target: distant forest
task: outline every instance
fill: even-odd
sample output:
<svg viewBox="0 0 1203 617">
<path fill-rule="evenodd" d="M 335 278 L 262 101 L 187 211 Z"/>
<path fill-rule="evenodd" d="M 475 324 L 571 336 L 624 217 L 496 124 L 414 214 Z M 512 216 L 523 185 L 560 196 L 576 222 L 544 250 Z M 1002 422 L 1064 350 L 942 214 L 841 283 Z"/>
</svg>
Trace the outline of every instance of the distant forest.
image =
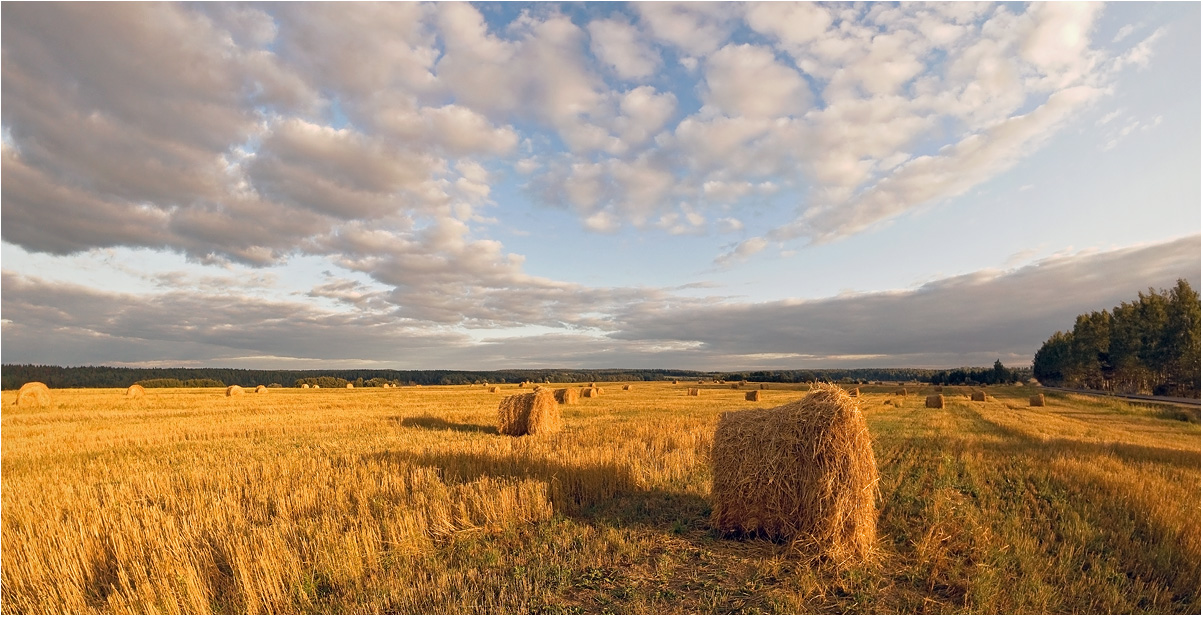
<svg viewBox="0 0 1203 617">
<path fill-rule="evenodd" d="M 601 381 L 658 381 L 674 379 L 705 379 L 746 380 L 760 382 L 796 383 L 816 381 L 846 382 L 897 381 L 930 381 L 942 371 L 922 369 L 851 369 L 783 370 L 740 372 L 708 372 L 666 369 L 610 369 L 588 370 L 553 369 L 481 371 L 432 370 L 264 370 L 209 368 L 131 368 L 96 366 L 69 367 L 5 364 L 0 369 L 0 388 L 14 389 L 29 381 L 40 381 L 52 388 L 123 388 L 135 383 L 150 387 L 223 387 L 228 385 L 253 386 L 259 385 L 296 387 L 303 383 L 320 384 L 324 387 L 341 387 L 350 382 L 359 387 L 379 386 L 385 383 L 396 385 L 464 385 L 489 382 L 493 384 L 548 381 L 558 383 Z"/>
<path fill-rule="evenodd" d="M 1200 295 L 1185 280 L 1179 279 L 1173 289 L 1140 293 L 1135 301 L 1123 303 L 1109 311 L 1097 311 L 1078 316 L 1072 330 L 1054 333 L 1035 354 L 1033 369 L 1035 377 L 1045 384 L 1116 392 L 1196 397 L 1200 397 Z"/>
</svg>

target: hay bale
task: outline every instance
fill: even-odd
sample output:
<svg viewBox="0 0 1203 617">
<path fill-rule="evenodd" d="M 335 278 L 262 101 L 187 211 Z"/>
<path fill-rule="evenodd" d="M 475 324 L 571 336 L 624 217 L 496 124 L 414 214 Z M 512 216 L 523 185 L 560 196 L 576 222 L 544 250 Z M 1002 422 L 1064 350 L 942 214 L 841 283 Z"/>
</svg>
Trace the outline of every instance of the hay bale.
<svg viewBox="0 0 1203 617">
<path fill-rule="evenodd" d="M 748 384 L 747 380 L 741 380 L 739 383 L 740 386 L 744 386 L 748 385 Z"/>
<path fill-rule="evenodd" d="M 698 380 L 697 384 L 700 385 L 702 385 L 706 382 L 703 380 Z"/>
<path fill-rule="evenodd" d="M 941 386 L 935 386 L 934 391 L 938 393 L 942 393 L 943 391 L 943 387 Z"/>
<path fill-rule="evenodd" d="M 631 385 L 623 385 L 622 388 L 623 391 L 629 391 L 632 389 Z"/>
<path fill-rule="evenodd" d="M 566 405 L 571 404 L 577 404 L 580 396 L 580 390 L 576 388 L 564 388 L 560 389 L 556 389 L 554 393 L 557 403 Z"/>
<path fill-rule="evenodd" d="M 584 387 L 581 391 L 581 397 L 588 398 L 592 398 L 598 396 L 597 392 L 595 388 Z"/>
<path fill-rule="evenodd" d="M 29 407 L 48 406 L 51 401 L 49 388 L 43 382 L 28 382 L 19 389 L 14 405 L 20 407 Z"/>
<path fill-rule="evenodd" d="M 355 387 L 353 383 L 349 383 L 345 385 L 347 389 L 354 389 L 354 387 Z"/>
<path fill-rule="evenodd" d="M 1044 394 L 1035 394 L 1030 397 L 1030 407 L 1045 407 L 1045 398 Z"/>
<path fill-rule="evenodd" d="M 559 431 L 563 427 L 558 405 L 552 390 L 544 389 L 534 392 L 509 396 L 502 400 L 498 409 L 499 422 L 498 427 L 501 434 L 514 436 L 547 434 Z"/>
<path fill-rule="evenodd" d="M 140 398 L 145 395 L 145 391 L 142 385 L 137 384 L 133 384 L 128 387 L 125 396 L 128 398 Z"/>
<path fill-rule="evenodd" d="M 672 382 L 673 385 L 678 385 L 679 383 L 679 381 L 674 379 Z"/>
<path fill-rule="evenodd" d="M 492 386 L 488 388 L 488 392 L 491 393 L 498 393 L 500 390 L 500 388 L 496 386 Z"/>
<path fill-rule="evenodd" d="M 712 450 L 712 525 L 724 533 L 763 533 L 840 563 L 868 557 L 873 548 L 877 524 L 878 475 L 870 436 L 858 403 L 839 387 L 820 383 L 804 398 L 775 408 L 725 412 L 719 419 Z"/>
<path fill-rule="evenodd" d="M 765 384 L 761 383 L 763 384 L 760 384 L 760 389 L 763 390 L 767 389 Z"/>
<path fill-rule="evenodd" d="M 908 394 L 906 388 L 901 388 L 903 389 L 896 390 L 894 394 L 897 395 L 905 396 Z"/>
<path fill-rule="evenodd" d="M 745 393 L 745 401 L 761 401 L 761 391 L 757 390 L 753 390 Z"/>
<path fill-rule="evenodd" d="M 310 387 L 310 385 L 306 383 L 305 383 L 301 385 L 301 388 L 305 389 L 309 389 Z"/>
<path fill-rule="evenodd" d="M 731 386 L 732 389 L 734 389 L 738 390 L 740 387 L 741 386 L 737 383 L 732 383 Z"/>
<path fill-rule="evenodd" d="M 934 394 L 926 397 L 925 404 L 926 408 L 940 409 L 944 409 L 944 398 L 942 394 Z"/>
<path fill-rule="evenodd" d="M 588 387 L 592 388 L 596 388 L 596 383 L 591 381 Z"/>
<path fill-rule="evenodd" d="M 254 392 L 258 394 L 266 393 L 268 392 L 268 388 L 263 385 L 259 385 L 255 388 Z"/>
<path fill-rule="evenodd" d="M 985 402 L 987 399 L 986 393 L 983 391 L 974 391 L 971 395 L 971 400 L 974 401 Z"/>
<path fill-rule="evenodd" d="M 226 397 L 240 396 L 244 394 L 244 391 L 242 387 L 237 385 L 232 385 L 226 388 Z"/>
<path fill-rule="evenodd" d="M 700 389 L 696 388 L 689 388 L 687 394 L 689 396 L 699 396 L 700 392 Z"/>
<path fill-rule="evenodd" d="M 858 398 L 859 396 L 859 388 L 852 388 L 848 390 L 847 391 L 849 396 L 854 398 Z"/>
<path fill-rule="evenodd" d="M 315 389 L 319 389 L 322 387 L 319 385 L 313 385 L 312 387 Z"/>
</svg>

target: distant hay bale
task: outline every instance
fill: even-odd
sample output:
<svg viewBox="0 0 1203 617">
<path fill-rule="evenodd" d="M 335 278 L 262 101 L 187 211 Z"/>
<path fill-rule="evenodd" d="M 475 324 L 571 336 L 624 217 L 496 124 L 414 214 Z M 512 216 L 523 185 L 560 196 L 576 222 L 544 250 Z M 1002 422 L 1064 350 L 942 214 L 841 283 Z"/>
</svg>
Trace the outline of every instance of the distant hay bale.
<svg viewBox="0 0 1203 617">
<path fill-rule="evenodd" d="M 558 431 L 562 428 L 562 420 L 555 396 L 549 388 L 534 392 L 509 396 L 502 400 L 498 409 L 498 427 L 501 434 L 513 436 L 549 434 Z"/>
<path fill-rule="evenodd" d="M 597 397 L 598 396 L 600 396 L 604 394 L 604 388 L 600 387 L 596 387 L 598 388 L 595 388 Z"/>
<path fill-rule="evenodd" d="M 856 401 L 835 385 L 819 384 L 802 399 L 774 408 L 727 412 L 720 416 L 711 453 L 712 478 L 712 526 L 725 533 L 763 533 L 840 563 L 867 558 L 872 551 L 877 525 L 878 474 L 868 428 Z"/>
<path fill-rule="evenodd" d="M 698 380 L 698 385 L 701 385 L 705 383 L 705 381 L 703 380 Z"/>
<path fill-rule="evenodd" d="M 732 383 L 731 386 L 732 389 L 736 389 L 737 391 L 740 387 L 740 384 L 736 383 Z"/>
<path fill-rule="evenodd" d="M 934 391 L 938 393 L 942 393 L 943 391 L 943 387 L 938 385 L 934 387 Z"/>
<path fill-rule="evenodd" d="M 761 391 L 757 390 L 753 390 L 745 393 L 745 401 L 761 401 Z"/>
<path fill-rule="evenodd" d="M 232 385 L 226 388 L 226 396 L 229 397 L 236 396 L 240 396 L 244 394 L 244 391 L 242 387 L 237 385 Z"/>
<path fill-rule="evenodd" d="M 849 396 L 854 398 L 858 398 L 859 396 L 859 388 L 852 388 L 847 390 Z"/>
<path fill-rule="evenodd" d="M 763 390 L 767 389 L 766 386 L 766 384 L 762 383 L 760 385 L 760 389 Z"/>
<path fill-rule="evenodd" d="M 940 409 L 944 409 L 944 398 L 942 394 L 934 394 L 926 397 L 925 404 L 926 408 Z"/>
<path fill-rule="evenodd" d="M 580 390 L 576 388 L 564 388 L 555 390 L 554 394 L 555 398 L 558 403 L 567 405 L 572 404 L 577 404 L 580 397 Z"/>
<path fill-rule="evenodd" d="M 266 393 L 268 392 L 268 388 L 263 385 L 259 385 L 255 388 L 254 392 L 258 394 Z"/>
<path fill-rule="evenodd" d="M 1045 398 L 1044 394 L 1035 394 L 1030 397 L 1030 407 L 1045 407 Z"/>
<path fill-rule="evenodd" d="M 132 384 L 127 388 L 126 395 L 127 398 L 139 398 L 144 397 L 145 391 L 142 385 L 136 384 Z"/>
<path fill-rule="evenodd" d="M 322 387 L 319 385 L 313 385 L 312 388 L 316 389 L 320 389 Z"/>
<path fill-rule="evenodd" d="M 310 387 L 311 386 L 307 383 L 305 383 L 301 385 L 301 388 L 305 389 L 309 389 Z"/>
<path fill-rule="evenodd" d="M 488 382 L 484 382 L 483 385 L 486 388 L 490 387 Z"/>
<path fill-rule="evenodd" d="M 586 398 L 592 398 L 598 396 L 597 388 L 584 387 L 581 391 L 581 397 Z"/>
<path fill-rule="evenodd" d="M 492 386 L 488 388 L 488 392 L 491 393 L 498 393 L 500 390 L 500 388 L 496 386 Z"/>
<path fill-rule="evenodd" d="M 672 382 L 673 385 L 678 385 L 679 383 L 679 381 L 674 379 Z"/>
<path fill-rule="evenodd" d="M 740 386 L 744 386 L 748 385 L 748 384 L 747 380 L 741 380 L 739 383 Z"/>
<path fill-rule="evenodd" d="M 530 386 L 530 383 L 524 381 L 519 384 L 519 387 L 524 389 Z"/>
<path fill-rule="evenodd" d="M 985 402 L 987 399 L 986 393 L 983 391 L 974 391 L 971 395 L 971 400 L 974 401 Z"/>
<path fill-rule="evenodd" d="M 354 387 L 355 387 L 353 383 L 347 383 L 346 386 L 347 389 L 354 389 Z"/>
<path fill-rule="evenodd" d="M 700 390 L 701 389 L 695 388 L 689 388 L 687 394 L 689 396 L 699 396 Z"/>
<path fill-rule="evenodd" d="M 622 388 L 623 391 L 628 391 L 632 390 L 632 389 L 631 385 L 627 384 L 628 385 L 623 385 Z"/>
<path fill-rule="evenodd" d="M 49 406 L 51 399 L 49 388 L 42 382 L 28 382 L 19 389 L 14 405 L 20 407 L 32 407 Z"/>
<path fill-rule="evenodd" d="M 596 387 L 596 383 L 594 382 L 590 382 L 589 387 L 593 388 Z"/>
<path fill-rule="evenodd" d="M 904 388 L 903 388 L 901 389 L 896 390 L 894 394 L 897 395 L 906 396 L 908 391 Z"/>
</svg>

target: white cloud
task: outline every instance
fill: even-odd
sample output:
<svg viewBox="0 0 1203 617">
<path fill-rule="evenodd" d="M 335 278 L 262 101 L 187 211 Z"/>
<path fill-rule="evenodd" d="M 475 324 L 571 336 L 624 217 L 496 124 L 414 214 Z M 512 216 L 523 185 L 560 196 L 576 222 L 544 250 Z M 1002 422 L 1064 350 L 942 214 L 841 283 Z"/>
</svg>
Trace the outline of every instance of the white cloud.
<svg viewBox="0 0 1203 617">
<path fill-rule="evenodd" d="M 660 64 L 660 59 L 652 47 L 643 41 L 637 29 L 627 22 L 619 19 L 606 19 L 589 22 L 588 28 L 593 53 L 619 77 L 628 80 L 642 79 L 652 76 Z"/>
<path fill-rule="evenodd" d="M 729 45 L 712 54 L 706 61 L 707 100 L 727 116 L 745 116 L 755 118 L 790 116 L 799 114 L 809 107 L 809 91 L 802 77 L 794 70 L 778 63 L 770 49 L 749 45 Z"/>
<path fill-rule="evenodd" d="M 689 55 L 702 57 L 718 49 L 731 32 L 734 6 L 722 3 L 659 2 L 648 2 L 633 5 L 640 15 L 641 22 L 656 38 L 674 45 Z"/>
</svg>

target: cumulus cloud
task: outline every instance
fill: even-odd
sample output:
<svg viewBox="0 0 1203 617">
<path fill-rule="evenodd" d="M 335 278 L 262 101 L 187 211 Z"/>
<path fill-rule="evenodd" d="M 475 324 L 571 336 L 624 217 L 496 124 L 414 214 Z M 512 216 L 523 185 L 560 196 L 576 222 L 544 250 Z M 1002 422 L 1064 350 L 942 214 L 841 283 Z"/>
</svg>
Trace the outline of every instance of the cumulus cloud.
<svg viewBox="0 0 1203 617">
<path fill-rule="evenodd" d="M 651 77 L 660 64 L 660 58 L 647 42 L 642 40 L 640 33 L 629 23 L 620 19 L 601 19 L 588 23 L 591 51 L 620 78 L 630 80 Z"/>
</svg>

